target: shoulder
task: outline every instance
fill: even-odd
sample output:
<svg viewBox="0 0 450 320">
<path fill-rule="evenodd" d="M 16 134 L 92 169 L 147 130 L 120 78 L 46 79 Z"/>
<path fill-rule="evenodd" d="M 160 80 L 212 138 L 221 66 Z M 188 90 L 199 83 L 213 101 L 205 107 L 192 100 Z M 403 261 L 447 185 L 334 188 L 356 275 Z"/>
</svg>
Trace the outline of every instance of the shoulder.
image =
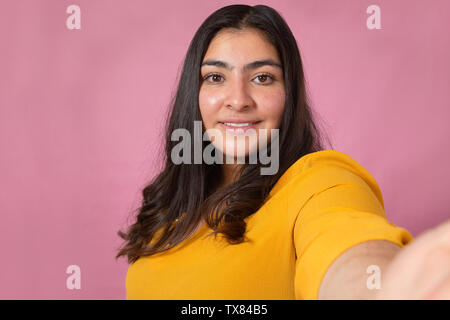
<svg viewBox="0 0 450 320">
<path fill-rule="evenodd" d="M 343 152 L 335 150 L 322 150 L 305 155 L 288 168 L 275 185 L 270 192 L 269 197 L 273 197 L 277 194 L 287 192 L 294 197 L 296 193 L 300 192 L 306 197 L 312 196 L 313 194 L 340 184 L 348 184 L 357 185 L 372 192 L 381 203 L 384 208 L 384 205 L 380 187 L 375 179 L 363 166 L 350 156 Z"/>
</svg>

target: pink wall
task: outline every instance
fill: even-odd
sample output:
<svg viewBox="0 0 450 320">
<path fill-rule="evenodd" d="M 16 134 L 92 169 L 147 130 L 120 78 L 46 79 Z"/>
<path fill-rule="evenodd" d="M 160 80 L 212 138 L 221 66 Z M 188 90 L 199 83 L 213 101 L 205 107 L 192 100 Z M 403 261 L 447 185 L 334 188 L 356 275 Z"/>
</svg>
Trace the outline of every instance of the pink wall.
<svg viewBox="0 0 450 320">
<path fill-rule="evenodd" d="M 10 0 L 3 3 L 0 12 L 0 175 L 0 247 L 3 257 L 0 266 L 0 299 L 124 299 L 127 262 L 113 259 L 120 241 L 115 232 L 126 224 L 128 215 L 139 203 L 141 186 L 156 173 L 157 153 L 163 119 L 182 59 L 195 32 L 204 19 L 215 10 L 233 2 L 223 1 L 136 1 L 84 0 L 38 1 Z M 389 220 L 411 231 L 414 236 L 450 217 L 448 191 L 450 187 L 449 145 L 450 127 L 449 91 L 450 77 L 450 1 L 418 1 L 357 0 L 351 1 L 277 1 L 243 1 L 239 3 L 270 5 L 279 11 L 290 26 L 299 43 L 314 109 L 321 115 L 336 149 L 347 153 L 369 170 L 381 186 Z M 66 26 L 66 7 L 76 3 L 81 9 L 81 30 L 69 30 Z M 73 264 L 81 267 L 81 290 L 66 289 L 66 268 Z M 373 3 L 381 7 L 381 30 L 368 30 L 366 8 Z"/>
</svg>

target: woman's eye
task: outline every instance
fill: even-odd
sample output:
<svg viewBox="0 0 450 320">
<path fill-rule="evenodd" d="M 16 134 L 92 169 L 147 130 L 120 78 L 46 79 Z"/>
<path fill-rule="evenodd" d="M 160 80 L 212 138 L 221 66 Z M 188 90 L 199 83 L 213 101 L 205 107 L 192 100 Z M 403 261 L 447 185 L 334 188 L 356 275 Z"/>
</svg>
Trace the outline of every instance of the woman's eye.
<svg viewBox="0 0 450 320">
<path fill-rule="evenodd" d="M 255 79 L 259 79 L 259 82 L 257 83 L 263 84 L 267 84 L 271 83 L 274 79 L 273 77 L 267 74 L 261 74 L 263 75 L 259 75 L 255 77 Z"/>
<path fill-rule="evenodd" d="M 211 79 L 211 81 L 210 82 L 216 83 L 221 81 L 217 81 L 215 80 L 219 80 L 224 77 L 220 76 L 222 75 L 216 74 L 211 74 L 207 76 L 203 79 L 206 80 Z"/>
</svg>

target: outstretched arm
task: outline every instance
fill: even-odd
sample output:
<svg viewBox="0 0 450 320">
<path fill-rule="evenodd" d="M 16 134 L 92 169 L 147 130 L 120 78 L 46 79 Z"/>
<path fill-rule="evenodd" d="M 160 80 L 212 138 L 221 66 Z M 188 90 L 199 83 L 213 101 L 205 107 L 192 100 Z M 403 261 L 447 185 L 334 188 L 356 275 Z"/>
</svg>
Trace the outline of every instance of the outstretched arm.
<svg viewBox="0 0 450 320">
<path fill-rule="evenodd" d="M 384 287 L 380 284 L 375 282 L 383 280 L 382 275 L 394 258 L 403 248 L 389 241 L 381 240 L 373 240 L 361 243 L 347 250 L 336 259 L 328 269 L 321 283 L 319 291 L 318 299 L 375 299 L 378 290 Z M 372 274 L 375 278 L 372 286 L 366 285 Z M 368 268 L 371 273 L 367 272 Z M 378 276 L 375 272 L 379 272 Z M 371 268 L 369 266 L 376 266 Z"/>
<path fill-rule="evenodd" d="M 339 256 L 328 269 L 321 283 L 318 298 L 323 299 L 450 299 L 450 220 L 422 234 L 404 248 L 388 241 L 378 240 L 367 241 L 359 244 L 349 249 Z M 379 288 L 368 278 L 377 276 L 381 282 Z M 376 266 L 371 269 L 373 273 L 368 272 L 369 266 Z M 380 272 L 376 276 L 374 272 Z"/>
</svg>

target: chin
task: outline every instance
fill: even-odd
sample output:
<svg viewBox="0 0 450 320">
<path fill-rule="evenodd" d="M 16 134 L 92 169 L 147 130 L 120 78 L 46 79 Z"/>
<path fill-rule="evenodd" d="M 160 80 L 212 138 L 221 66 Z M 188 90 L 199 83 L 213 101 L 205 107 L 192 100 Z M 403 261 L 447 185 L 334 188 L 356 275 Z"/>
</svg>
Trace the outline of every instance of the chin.
<svg viewBox="0 0 450 320">
<path fill-rule="evenodd" d="M 226 150 L 222 151 L 224 155 L 229 157 L 233 157 L 235 160 L 239 158 L 244 159 L 250 155 L 256 153 L 257 153 L 257 145 L 244 146 L 246 147 L 244 148 L 238 148 L 233 144 L 227 144 L 225 149 Z M 227 150 L 231 150 L 228 153 Z M 233 153 L 232 149 L 233 150 L 235 151 Z"/>
</svg>

